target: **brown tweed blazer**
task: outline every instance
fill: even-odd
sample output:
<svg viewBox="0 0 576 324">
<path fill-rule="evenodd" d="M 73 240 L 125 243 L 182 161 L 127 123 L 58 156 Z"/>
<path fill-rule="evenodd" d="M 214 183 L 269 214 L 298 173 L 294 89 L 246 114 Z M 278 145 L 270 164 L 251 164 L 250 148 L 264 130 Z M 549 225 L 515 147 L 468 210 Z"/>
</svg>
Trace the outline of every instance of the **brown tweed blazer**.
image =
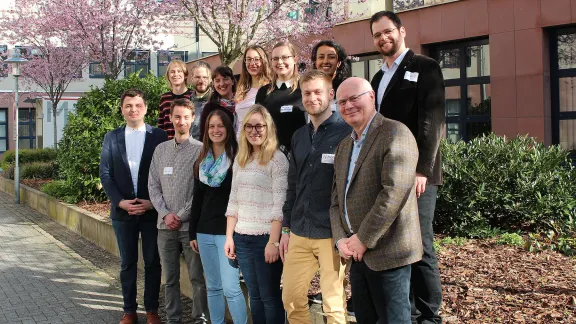
<svg viewBox="0 0 576 324">
<path fill-rule="evenodd" d="M 376 114 L 371 123 L 357 160 L 346 199 L 348 215 L 352 229 L 349 229 L 344 216 L 344 200 L 350 161 L 354 140 L 349 136 L 341 142 L 336 150 L 334 163 L 335 173 L 330 214 L 332 231 L 334 242 L 356 233 L 360 241 L 368 247 L 363 259 L 369 268 L 375 271 L 381 271 L 407 265 L 421 260 L 423 252 L 419 222 L 417 203 L 414 185 L 415 181 L 416 166 L 418 161 L 418 147 L 410 130 L 403 124 Z"/>
</svg>

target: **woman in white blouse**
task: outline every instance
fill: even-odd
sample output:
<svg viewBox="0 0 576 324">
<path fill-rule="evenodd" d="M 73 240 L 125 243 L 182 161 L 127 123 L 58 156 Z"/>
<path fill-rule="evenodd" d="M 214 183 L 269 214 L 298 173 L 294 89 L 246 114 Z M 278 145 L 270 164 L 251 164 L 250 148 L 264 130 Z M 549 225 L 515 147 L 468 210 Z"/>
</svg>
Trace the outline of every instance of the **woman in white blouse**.
<svg viewBox="0 0 576 324">
<path fill-rule="evenodd" d="M 279 256 L 279 242 L 283 217 L 282 209 L 285 199 L 287 187 L 288 160 L 284 154 L 278 150 L 275 125 L 268 111 L 262 105 L 253 105 L 243 118 L 238 152 L 233 165 L 232 187 L 226 212 L 227 224 L 225 251 L 228 258 L 237 260 L 247 286 L 250 299 L 250 307 L 253 324 L 275 324 L 284 323 L 284 310 L 281 296 L 280 283 L 283 266 Z"/>
<path fill-rule="evenodd" d="M 236 111 L 238 119 L 237 132 L 237 136 L 240 137 L 241 128 L 241 124 L 246 113 L 255 102 L 255 98 L 259 88 L 270 83 L 271 80 L 269 62 L 266 53 L 262 47 L 258 45 L 251 45 L 253 46 L 248 46 L 244 53 L 243 58 L 242 70 L 238 84 L 236 94 Z"/>
</svg>

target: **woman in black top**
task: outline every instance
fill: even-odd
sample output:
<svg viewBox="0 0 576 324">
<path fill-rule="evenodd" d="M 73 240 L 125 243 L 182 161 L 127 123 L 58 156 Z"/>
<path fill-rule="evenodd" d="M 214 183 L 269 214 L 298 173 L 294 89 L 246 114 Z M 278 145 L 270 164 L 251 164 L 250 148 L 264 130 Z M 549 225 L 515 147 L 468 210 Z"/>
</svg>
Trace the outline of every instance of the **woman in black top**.
<svg viewBox="0 0 576 324">
<path fill-rule="evenodd" d="M 193 250 L 200 254 L 205 275 L 208 300 L 211 322 L 215 324 L 225 324 L 225 295 L 234 323 L 247 324 L 246 302 L 240 286 L 238 267 L 227 258 L 224 249 L 226 238 L 227 219 L 225 214 L 231 189 L 232 177 L 232 166 L 238 147 L 232 120 L 222 109 L 216 109 L 210 113 L 204 126 L 203 143 L 203 149 L 194 166 L 195 177 L 194 184 L 194 193 L 191 211 L 191 218 L 189 226 L 190 244 Z"/>
<path fill-rule="evenodd" d="M 294 132 L 299 128 L 306 124 L 306 117 L 302 103 L 302 98 L 301 91 L 298 85 L 299 76 L 297 66 L 297 59 L 296 52 L 292 44 L 285 42 L 278 42 L 273 48 L 271 56 L 272 78 L 272 82 L 268 85 L 262 87 L 258 90 L 255 102 L 264 106 L 270 113 L 277 128 L 277 135 L 280 148 L 284 153 L 288 153 L 291 148 L 291 139 Z"/>
</svg>

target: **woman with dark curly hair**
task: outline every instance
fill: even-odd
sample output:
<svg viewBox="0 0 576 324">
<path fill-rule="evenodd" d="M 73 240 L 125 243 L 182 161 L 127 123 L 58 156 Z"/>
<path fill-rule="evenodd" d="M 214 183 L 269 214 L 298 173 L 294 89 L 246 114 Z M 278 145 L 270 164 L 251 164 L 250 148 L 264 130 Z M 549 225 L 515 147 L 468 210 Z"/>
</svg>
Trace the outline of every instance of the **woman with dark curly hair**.
<svg viewBox="0 0 576 324">
<path fill-rule="evenodd" d="M 333 87 L 335 92 L 341 83 L 351 75 L 351 65 L 344 48 L 337 43 L 331 40 L 324 40 L 317 43 L 312 50 L 312 60 L 314 69 L 321 70 L 331 76 L 333 81 Z"/>
</svg>

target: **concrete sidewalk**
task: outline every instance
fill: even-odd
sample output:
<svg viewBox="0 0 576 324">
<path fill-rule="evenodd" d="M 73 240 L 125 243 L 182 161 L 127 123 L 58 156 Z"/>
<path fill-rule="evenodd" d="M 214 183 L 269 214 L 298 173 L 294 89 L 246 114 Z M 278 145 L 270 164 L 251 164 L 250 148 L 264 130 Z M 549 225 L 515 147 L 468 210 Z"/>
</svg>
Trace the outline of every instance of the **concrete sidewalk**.
<svg viewBox="0 0 576 324">
<path fill-rule="evenodd" d="M 37 212 L 25 206 L 15 205 L 13 198 L 4 193 L 0 193 L 0 323 L 101 323 L 105 324 L 118 323 L 122 315 L 122 296 L 117 281 L 105 272 L 42 229 L 33 220 L 42 217 Z M 140 313 L 140 320 L 145 323 L 145 317 Z"/>
</svg>

